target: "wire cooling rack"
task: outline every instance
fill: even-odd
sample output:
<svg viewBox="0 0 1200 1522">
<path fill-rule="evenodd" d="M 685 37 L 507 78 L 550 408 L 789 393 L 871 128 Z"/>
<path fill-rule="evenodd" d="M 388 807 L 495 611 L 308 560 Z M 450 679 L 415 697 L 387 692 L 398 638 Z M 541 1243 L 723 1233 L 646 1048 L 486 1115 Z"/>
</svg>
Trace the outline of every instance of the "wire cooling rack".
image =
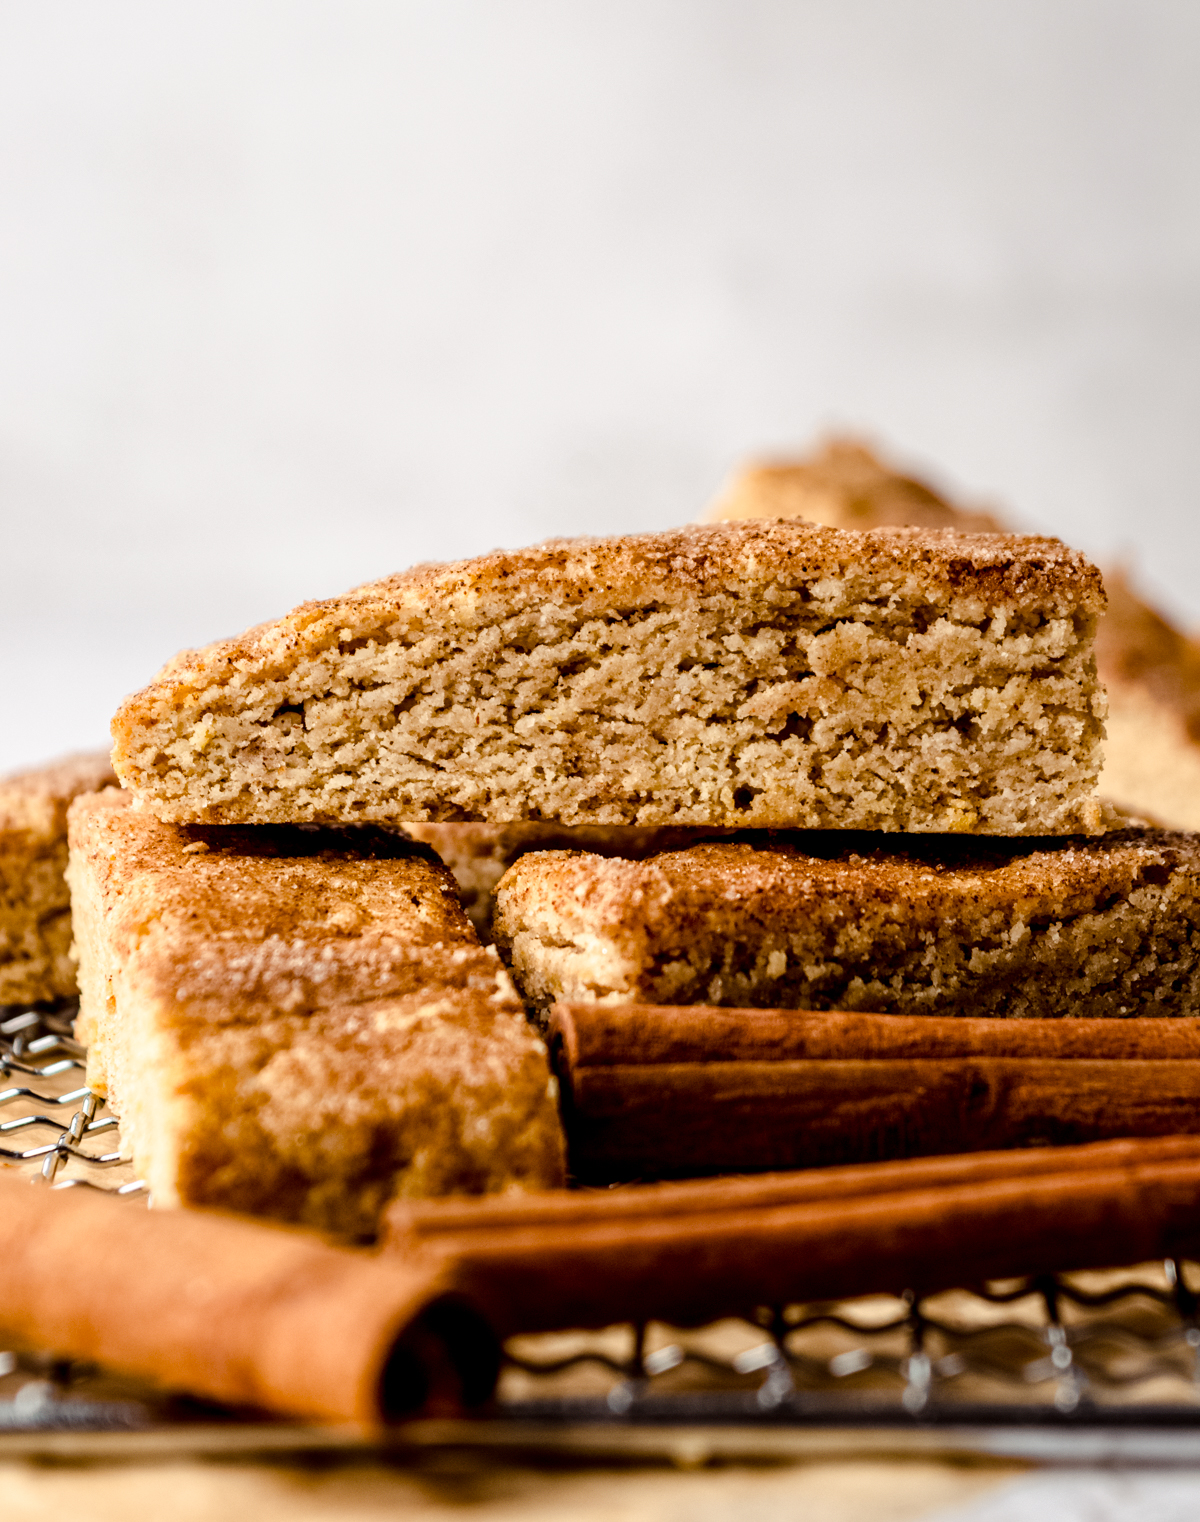
<svg viewBox="0 0 1200 1522">
<path fill-rule="evenodd" d="M 905 1293 L 802 1306 L 763 1306 L 753 1321 L 731 1318 L 688 1333 L 662 1324 L 511 1339 L 494 1408 L 482 1422 L 409 1424 L 400 1445 L 512 1447 L 618 1456 L 664 1454 L 682 1463 L 707 1457 L 816 1451 L 952 1450 L 1080 1460 L 1083 1456 L 1200 1463 L 1200 1265 L 1169 1260 L 1108 1273 L 1055 1274 L 916 1297 Z M 149 1196 L 120 1151 L 118 1121 L 84 1084 L 85 1053 L 72 1036 L 73 1007 L 0 1009 L 0 1165 L 26 1170 L 34 1187 L 99 1189 L 143 1207 Z M 285 1424 L 264 1424 L 141 1388 L 40 1352 L 0 1350 L 0 1453 L 15 1435 L 49 1434 L 76 1450 L 82 1436 L 105 1450 L 134 1436 L 142 1445 L 243 1447 L 342 1447 L 348 1439 Z"/>
</svg>

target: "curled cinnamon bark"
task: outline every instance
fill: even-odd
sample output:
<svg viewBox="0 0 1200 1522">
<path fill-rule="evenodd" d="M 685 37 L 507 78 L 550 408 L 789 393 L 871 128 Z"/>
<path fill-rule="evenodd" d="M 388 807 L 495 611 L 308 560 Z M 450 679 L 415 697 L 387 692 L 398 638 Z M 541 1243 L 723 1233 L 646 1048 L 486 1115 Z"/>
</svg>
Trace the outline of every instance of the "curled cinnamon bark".
<svg viewBox="0 0 1200 1522">
<path fill-rule="evenodd" d="M 519 1199 L 413 1202 L 392 1207 L 388 1225 L 392 1249 L 440 1258 L 453 1282 L 482 1303 L 504 1333 L 655 1319 L 686 1326 L 768 1305 L 910 1289 L 919 1293 L 1017 1275 L 1131 1263 L 1200 1247 L 1200 1138 L 1172 1137 L 1063 1148 L 925 1159 L 746 1179 L 720 1179 L 589 1192 L 554 1191 Z"/>
<path fill-rule="evenodd" d="M 551 1041 L 558 1067 L 573 1171 L 582 1182 L 597 1183 L 809 1166 L 1044 1143 L 1069 1144 L 1130 1135 L 1167 1135 L 1200 1129 L 1200 1019 L 1017 1021 L 841 1013 L 559 1004 L 551 1011 Z"/>
<path fill-rule="evenodd" d="M 52 1191 L 0 1174 L 0 1327 L 16 1344 L 103 1364 L 165 1386 L 235 1405 L 371 1426 L 416 1410 L 430 1399 L 472 1403 L 489 1395 L 496 1372 L 495 1341 L 481 1317 L 452 1292 L 449 1278 L 435 1261 L 381 1260 L 287 1229 L 189 1209 L 157 1212 L 77 1191 Z"/>
</svg>

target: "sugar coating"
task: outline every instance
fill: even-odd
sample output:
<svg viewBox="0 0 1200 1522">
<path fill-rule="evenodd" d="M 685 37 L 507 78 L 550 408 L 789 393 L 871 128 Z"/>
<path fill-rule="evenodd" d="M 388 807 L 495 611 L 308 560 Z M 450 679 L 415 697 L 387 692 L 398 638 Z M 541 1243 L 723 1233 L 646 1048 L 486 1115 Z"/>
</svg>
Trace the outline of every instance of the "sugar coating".
<svg viewBox="0 0 1200 1522">
<path fill-rule="evenodd" d="M 497 888 L 496 939 L 527 1002 L 542 1009 L 554 1000 L 716 1005 L 1014 1017 L 1200 1015 L 1200 836 L 1135 828 L 1073 842 L 918 839 L 883 847 L 878 836 L 800 836 L 767 844 L 711 843 L 633 863 L 567 851 L 525 855 L 511 867 Z"/>
<path fill-rule="evenodd" d="M 120 1114 L 123 1141 L 159 1205 L 215 1205 L 353 1235 L 368 1235 L 391 1197 L 552 1186 L 562 1180 L 562 1145 L 544 1045 L 530 1027 L 496 954 L 481 947 L 460 907 L 448 872 L 422 847 L 377 830 L 179 828 L 133 809 L 126 794 L 102 794 L 78 799 L 70 814 L 70 877 L 80 961 L 81 1011 L 78 1032 L 89 1045 L 88 1079 Z"/>
<path fill-rule="evenodd" d="M 52 1001 L 73 996 L 77 989 L 75 968 L 69 956 L 71 941 L 70 897 L 64 875 L 67 864 L 67 808 L 75 796 L 117 784 L 106 752 L 70 756 L 54 763 L 0 779 L 0 1005 Z"/>
<path fill-rule="evenodd" d="M 178 656 L 151 686 L 127 701 L 114 719 L 114 763 L 126 787 L 163 820 L 217 823 L 264 822 L 551 821 L 564 825 L 802 826 L 1010 834 L 1095 832 L 1103 820 L 1094 796 L 1105 714 L 1091 647 L 1104 596 L 1098 572 L 1055 539 L 898 529 L 842 532 L 792 520 L 722 524 L 604 540 L 561 541 L 451 565 L 420 567 L 323 603 L 310 603 L 237 639 Z"/>
</svg>

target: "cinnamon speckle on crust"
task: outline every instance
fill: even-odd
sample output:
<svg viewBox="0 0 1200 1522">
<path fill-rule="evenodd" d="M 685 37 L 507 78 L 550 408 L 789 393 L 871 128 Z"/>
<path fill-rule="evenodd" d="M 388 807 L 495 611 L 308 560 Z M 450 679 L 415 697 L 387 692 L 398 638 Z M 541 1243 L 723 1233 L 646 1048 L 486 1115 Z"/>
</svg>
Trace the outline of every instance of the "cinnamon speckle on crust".
<svg viewBox="0 0 1200 1522">
<path fill-rule="evenodd" d="M 1131 827 L 1096 838 L 1057 841 L 914 837 L 904 842 L 850 834 L 766 836 L 756 841 L 712 842 L 634 862 L 572 851 L 525 854 L 496 887 L 496 937 L 527 1000 L 539 1006 L 561 999 L 1010 1016 L 1200 1015 L 1200 836 Z"/>
</svg>

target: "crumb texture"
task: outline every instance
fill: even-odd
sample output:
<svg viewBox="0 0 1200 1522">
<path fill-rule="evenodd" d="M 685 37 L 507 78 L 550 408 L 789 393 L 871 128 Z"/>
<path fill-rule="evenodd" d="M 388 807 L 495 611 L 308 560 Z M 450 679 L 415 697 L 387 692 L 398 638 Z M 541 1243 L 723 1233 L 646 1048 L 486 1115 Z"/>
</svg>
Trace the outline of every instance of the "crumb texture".
<svg viewBox="0 0 1200 1522">
<path fill-rule="evenodd" d="M 528 1002 L 543 1009 L 555 1000 L 717 1005 L 1015 1017 L 1200 1015 L 1200 838 L 1136 827 L 1091 840 L 1021 842 L 920 838 L 883 850 L 877 837 L 781 836 L 762 844 L 712 843 L 634 863 L 563 851 L 526 855 L 514 864 L 497 888 L 496 938 Z"/>
<path fill-rule="evenodd" d="M 73 996 L 77 989 L 75 968 L 69 956 L 71 941 L 70 898 L 64 875 L 67 864 L 67 808 L 75 796 L 117 785 L 106 753 L 70 756 L 52 764 L 0 779 L 0 1005 L 51 1001 Z"/>
<path fill-rule="evenodd" d="M 121 1119 L 123 1139 L 158 1203 L 219 1206 L 357 1236 L 372 1234 L 380 1211 L 390 1197 L 550 1186 L 562 1181 L 562 1144 L 546 1054 L 494 952 L 481 947 L 461 909 L 449 873 L 424 846 L 376 829 L 176 827 L 132 808 L 126 794 L 84 798 L 72 809 L 70 877 L 80 954 L 81 1036 L 89 1045 L 89 1081 L 106 1093 Z"/>
<path fill-rule="evenodd" d="M 447 566 L 420 567 L 175 660 L 151 686 L 124 703 L 113 724 L 120 778 L 160 818 L 180 822 L 554 822 L 564 825 L 752 827 L 777 825 L 1000 834 L 1095 832 L 1102 824 L 1094 793 L 1105 716 L 1091 645 L 1104 594 L 1098 573 L 1083 558 L 1051 539 L 914 529 L 834 530 L 796 521 L 728 523 L 610 540 L 563 541 Z"/>
</svg>

